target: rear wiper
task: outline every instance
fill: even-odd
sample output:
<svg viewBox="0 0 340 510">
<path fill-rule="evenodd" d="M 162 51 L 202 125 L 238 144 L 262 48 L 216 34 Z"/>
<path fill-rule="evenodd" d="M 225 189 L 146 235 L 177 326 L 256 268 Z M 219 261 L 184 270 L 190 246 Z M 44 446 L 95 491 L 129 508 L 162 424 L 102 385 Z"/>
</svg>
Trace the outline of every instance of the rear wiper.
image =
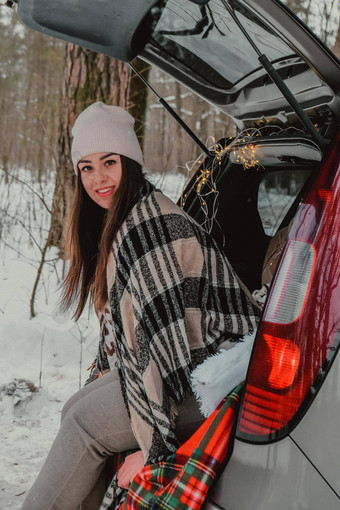
<svg viewBox="0 0 340 510">
<path fill-rule="evenodd" d="M 228 11 L 231 16 L 257 54 L 259 61 L 271 79 L 277 86 L 285 98 L 301 121 L 303 125 L 309 133 L 322 152 L 326 149 L 327 144 L 308 116 L 302 108 L 284 81 L 274 67 L 265 54 L 262 53 L 244 27 L 236 14 L 233 4 L 234 4 L 234 0 L 221 0 L 222 3 Z"/>
</svg>

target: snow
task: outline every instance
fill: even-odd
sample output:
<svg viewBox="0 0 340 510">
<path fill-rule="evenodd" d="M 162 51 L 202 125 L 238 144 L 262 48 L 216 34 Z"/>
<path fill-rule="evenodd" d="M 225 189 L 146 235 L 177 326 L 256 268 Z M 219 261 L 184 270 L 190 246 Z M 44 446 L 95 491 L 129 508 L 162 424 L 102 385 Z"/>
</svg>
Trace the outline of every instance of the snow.
<svg viewBox="0 0 340 510">
<path fill-rule="evenodd" d="M 35 304 L 36 317 L 30 319 L 30 297 L 39 261 L 40 251 L 48 226 L 48 212 L 37 195 L 43 192 L 25 172 L 21 171 L 8 183 L 0 179 L 0 219 L 2 227 L 0 241 L 0 437 L 1 444 L 0 459 L 0 510 L 16 510 L 20 508 L 26 493 L 34 481 L 41 467 L 58 430 L 62 408 L 67 399 L 83 385 L 87 377 L 87 369 L 95 357 L 98 340 L 98 326 L 96 317 L 87 311 L 76 324 L 69 317 L 58 314 L 59 289 L 63 267 L 52 248 L 48 254 L 49 263 L 45 264 Z M 182 190 L 186 180 L 182 175 L 170 174 L 166 176 L 152 175 L 151 180 L 176 202 Z M 46 202 L 50 204 L 52 189 L 49 182 L 44 188 Z M 31 189 L 22 184 L 21 180 L 28 181 Z"/>
<path fill-rule="evenodd" d="M 0 509 L 19 509 L 25 493 L 32 484 L 41 467 L 59 426 L 60 414 L 64 403 L 86 380 L 86 369 L 91 363 L 95 355 L 98 338 L 96 321 L 94 317 L 80 319 L 80 324 L 76 325 L 70 319 L 56 315 L 56 293 L 51 292 L 50 302 L 46 304 L 43 294 L 39 296 L 37 304 L 38 313 L 34 319 L 29 319 L 28 294 L 35 277 L 35 268 L 24 260 L 11 260 L 12 253 L 7 249 L 8 254 L 0 269 L 1 292 L 0 299 L 0 349 L 1 353 L 0 366 L 0 388 L 5 388 L 17 378 L 32 382 L 38 388 L 36 392 L 22 395 L 22 400 L 14 395 L 7 395 L 3 389 L 0 395 L 0 436 L 2 448 L 0 454 Z M 58 284 L 55 280 L 53 290 L 57 290 Z M 50 286 L 52 292 L 53 281 Z"/>
</svg>

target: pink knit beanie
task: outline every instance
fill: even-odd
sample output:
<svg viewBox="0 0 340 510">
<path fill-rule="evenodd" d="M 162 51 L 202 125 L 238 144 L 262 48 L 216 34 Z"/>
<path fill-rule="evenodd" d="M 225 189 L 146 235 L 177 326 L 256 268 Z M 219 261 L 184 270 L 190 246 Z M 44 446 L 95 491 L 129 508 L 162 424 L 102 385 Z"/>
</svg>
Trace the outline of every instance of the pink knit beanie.
<svg viewBox="0 0 340 510">
<path fill-rule="evenodd" d="M 76 175 L 78 172 L 77 163 L 86 156 L 97 153 L 104 152 L 111 152 L 128 157 L 143 166 L 143 155 L 136 135 L 133 128 L 135 120 L 125 109 L 115 106 L 107 105 L 101 102 L 96 102 L 84 110 L 78 117 L 73 127 L 72 131 L 73 139 L 71 151 L 73 165 Z"/>
</svg>

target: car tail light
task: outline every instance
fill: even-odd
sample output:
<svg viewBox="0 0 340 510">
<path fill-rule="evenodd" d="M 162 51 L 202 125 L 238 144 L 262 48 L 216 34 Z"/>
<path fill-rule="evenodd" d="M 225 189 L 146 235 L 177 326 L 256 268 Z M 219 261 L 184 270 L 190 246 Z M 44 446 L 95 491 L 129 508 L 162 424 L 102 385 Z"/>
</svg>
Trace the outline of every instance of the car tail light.
<svg viewBox="0 0 340 510">
<path fill-rule="evenodd" d="M 277 440 L 285 435 L 293 428 L 309 405 L 322 382 L 336 352 L 340 339 L 340 140 L 339 136 L 313 183 L 305 200 L 300 206 L 289 235 L 287 243 L 277 271 L 257 335 L 249 367 L 237 430 L 237 437 L 252 442 L 265 442 Z"/>
<path fill-rule="evenodd" d="M 265 334 L 264 339 L 269 351 L 267 355 L 270 361 L 270 371 L 268 375 L 268 383 L 271 388 L 278 389 L 284 389 L 290 386 L 293 382 L 296 375 L 299 364 L 300 356 L 300 349 L 294 343 L 289 340 L 284 339 Z"/>
<path fill-rule="evenodd" d="M 311 281 L 315 251 L 313 246 L 307 243 L 295 240 L 289 240 L 286 247 L 280 270 L 277 276 L 269 304 L 266 311 L 266 321 L 287 324 L 297 320 L 301 313 L 308 294 L 308 288 Z"/>
</svg>

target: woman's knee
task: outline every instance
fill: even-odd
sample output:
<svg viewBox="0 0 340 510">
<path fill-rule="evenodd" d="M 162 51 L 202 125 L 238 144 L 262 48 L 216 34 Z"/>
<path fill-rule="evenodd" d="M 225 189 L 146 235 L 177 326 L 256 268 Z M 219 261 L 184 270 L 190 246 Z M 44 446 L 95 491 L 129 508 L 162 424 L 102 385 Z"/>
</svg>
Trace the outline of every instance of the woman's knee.
<svg viewBox="0 0 340 510">
<path fill-rule="evenodd" d="M 62 418 L 59 434 L 60 439 L 64 444 L 68 444 L 70 448 L 79 448 L 84 449 L 89 447 L 92 443 L 96 441 L 97 436 L 99 435 L 97 426 L 94 422 L 95 417 L 93 417 L 91 411 L 82 398 L 72 403 L 66 410 Z"/>
<path fill-rule="evenodd" d="M 91 453 L 99 458 L 104 458 L 117 452 L 123 451 L 132 448 L 137 448 L 137 444 L 129 424 L 121 423 L 117 417 L 116 413 L 112 413 L 111 419 L 107 416 L 100 413 L 96 413 L 92 408 L 87 405 L 86 399 L 80 399 L 71 406 L 66 413 L 61 425 L 60 432 L 62 439 L 72 446 L 74 442 L 82 446 L 80 447 L 90 449 Z M 117 414 L 121 415 L 121 409 L 117 409 Z M 115 426 L 111 425 L 115 422 Z"/>
<path fill-rule="evenodd" d="M 80 400 L 94 389 L 93 383 L 91 383 L 87 386 L 85 386 L 79 390 L 68 399 L 64 405 L 62 410 L 61 417 L 61 422 L 63 421 L 65 417 L 69 410 L 70 409 Z"/>
<path fill-rule="evenodd" d="M 81 397 L 82 396 L 77 394 L 80 392 L 77 392 L 68 399 L 64 405 L 61 412 L 61 423 L 62 423 L 66 415 L 69 410 Z"/>
<path fill-rule="evenodd" d="M 74 404 L 87 395 L 101 387 L 106 385 L 114 381 L 118 380 L 118 374 L 117 370 L 112 370 L 112 371 L 97 379 L 85 386 L 79 390 L 67 400 L 63 407 L 61 415 L 61 422 L 64 420 L 65 416 L 69 410 Z"/>
</svg>

